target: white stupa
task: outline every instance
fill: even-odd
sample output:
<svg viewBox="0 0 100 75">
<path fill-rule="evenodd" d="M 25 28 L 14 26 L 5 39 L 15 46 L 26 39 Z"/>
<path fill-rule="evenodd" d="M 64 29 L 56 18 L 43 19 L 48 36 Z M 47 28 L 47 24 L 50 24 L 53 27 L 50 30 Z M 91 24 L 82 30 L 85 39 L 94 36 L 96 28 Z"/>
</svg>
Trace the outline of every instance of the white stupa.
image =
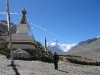
<svg viewBox="0 0 100 75">
<path fill-rule="evenodd" d="M 29 30 L 29 26 L 26 24 L 26 20 L 25 13 L 26 15 L 26 11 L 25 8 L 22 12 L 23 15 L 21 21 L 19 25 L 17 25 L 17 32 L 11 35 L 12 43 L 13 49 L 21 48 L 22 49 L 32 49 L 33 50 L 35 48 L 36 44 L 34 38 L 30 35 L 28 34 Z M 9 41 L 9 37 L 7 40 L 7 44 L 6 42 L 8 49 L 10 48 Z"/>
</svg>

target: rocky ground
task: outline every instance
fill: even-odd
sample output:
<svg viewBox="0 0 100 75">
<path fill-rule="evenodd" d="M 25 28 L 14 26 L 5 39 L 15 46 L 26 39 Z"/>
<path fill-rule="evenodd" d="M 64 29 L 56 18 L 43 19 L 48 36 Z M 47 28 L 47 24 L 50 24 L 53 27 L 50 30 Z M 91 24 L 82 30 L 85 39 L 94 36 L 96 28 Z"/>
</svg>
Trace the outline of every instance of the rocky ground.
<svg viewBox="0 0 100 75">
<path fill-rule="evenodd" d="M 61 62 L 60 60 L 59 65 L 59 69 L 57 70 L 54 69 L 54 67 L 53 63 L 46 63 L 38 61 L 26 61 L 16 60 L 14 61 L 16 66 L 9 66 L 9 65 L 11 61 L 12 60 L 9 60 L 2 56 L 0 56 L 0 75 L 100 75 L 100 66 L 90 66 L 82 65 L 74 64 L 66 62 Z"/>
</svg>

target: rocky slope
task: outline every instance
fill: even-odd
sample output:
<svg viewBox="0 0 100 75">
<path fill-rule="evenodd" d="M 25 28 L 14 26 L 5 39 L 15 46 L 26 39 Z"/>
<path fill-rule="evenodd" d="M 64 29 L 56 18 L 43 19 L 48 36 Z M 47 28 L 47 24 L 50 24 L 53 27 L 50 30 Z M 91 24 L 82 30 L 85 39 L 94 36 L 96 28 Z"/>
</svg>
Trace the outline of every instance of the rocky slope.
<svg viewBox="0 0 100 75">
<path fill-rule="evenodd" d="M 83 41 L 79 43 L 74 47 L 67 52 L 66 54 L 70 55 L 68 54 L 72 55 L 75 55 L 84 57 L 89 58 L 95 60 L 100 60 L 100 37 L 97 37 Z"/>
<path fill-rule="evenodd" d="M 3 31 L 3 33 L 6 33 L 7 29 L 7 21 L 3 20 L 1 20 L 0 23 L 0 31 Z M 12 23 L 10 23 L 11 27 L 11 31 L 12 33 L 16 33 L 16 25 Z"/>
</svg>

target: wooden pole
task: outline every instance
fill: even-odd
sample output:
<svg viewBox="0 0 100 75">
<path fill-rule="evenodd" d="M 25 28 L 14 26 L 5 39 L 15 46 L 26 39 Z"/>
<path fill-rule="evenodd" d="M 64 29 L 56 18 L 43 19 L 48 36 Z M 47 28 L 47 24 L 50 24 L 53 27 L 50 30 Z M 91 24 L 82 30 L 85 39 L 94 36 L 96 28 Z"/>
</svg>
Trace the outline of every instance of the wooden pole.
<svg viewBox="0 0 100 75">
<path fill-rule="evenodd" d="M 14 64 L 13 52 L 12 43 L 11 36 L 11 32 L 10 19 L 9 6 L 9 2 L 10 1 L 6 0 L 6 4 L 7 4 L 6 8 L 7 12 L 6 10 L 7 14 L 7 19 L 8 31 L 9 41 L 9 45 L 7 46 L 10 46 L 10 51 L 11 61 L 11 65 L 15 65 Z"/>
</svg>

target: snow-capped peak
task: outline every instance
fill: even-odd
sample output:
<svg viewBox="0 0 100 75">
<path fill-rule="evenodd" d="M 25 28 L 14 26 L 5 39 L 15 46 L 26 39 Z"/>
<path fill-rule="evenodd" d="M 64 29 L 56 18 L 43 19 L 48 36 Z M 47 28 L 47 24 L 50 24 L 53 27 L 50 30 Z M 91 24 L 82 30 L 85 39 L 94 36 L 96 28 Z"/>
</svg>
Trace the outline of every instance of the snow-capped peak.
<svg viewBox="0 0 100 75">
<path fill-rule="evenodd" d="M 59 41 L 55 39 L 55 40 L 48 42 L 47 43 L 48 46 L 57 46 L 61 43 Z"/>
<path fill-rule="evenodd" d="M 47 49 L 52 52 L 53 52 L 57 51 L 55 52 L 60 53 L 66 52 L 74 46 L 77 44 L 64 44 L 55 39 L 54 41 L 47 42 Z"/>
<path fill-rule="evenodd" d="M 99 40 L 100 36 L 97 36 L 97 40 L 98 38 Z"/>
</svg>

